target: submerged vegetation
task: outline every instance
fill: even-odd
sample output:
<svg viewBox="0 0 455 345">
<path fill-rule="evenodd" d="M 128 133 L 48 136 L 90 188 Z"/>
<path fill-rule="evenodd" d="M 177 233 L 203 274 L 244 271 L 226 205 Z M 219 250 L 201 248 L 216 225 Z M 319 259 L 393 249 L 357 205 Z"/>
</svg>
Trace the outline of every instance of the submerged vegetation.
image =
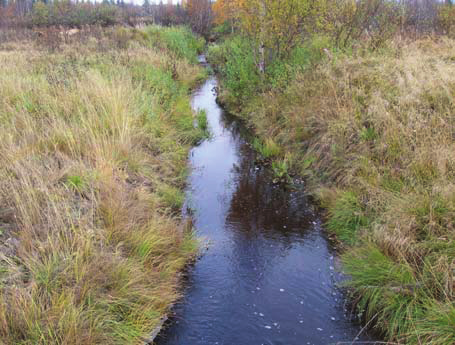
<svg viewBox="0 0 455 345">
<path fill-rule="evenodd" d="M 182 202 L 181 189 L 185 180 L 187 150 L 207 131 L 194 126 L 195 117 L 189 104 L 189 88 L 205 75 L 201 68 L 193 64 L 203 44 L 185 29 L 148 28 L 143 31 L 112 28 L 94 34 L 82 32 L 55 46 L 55 42 L 23 40 L 2 43 L 0 50 L 0 186 L 0 343 L 5 344 L 131 344 L 145 340 L 178 295 L 178 273 L 197 248 L 191 231 L 180 224 L 178 210 Z"/>
<path fill-rule="evenodd" d="M 353 8 L 358 15 L 354 21 L 336 22 L 340 26 L 314 29 L 301 28 L 301 39 L 285 54 L 274 57 L 266 52 L 261 62 L 260 55 L 266 41 L 255 51 L 250 48 L 263 32 L 252 32 L 251 23 L 240 16 L 222 19 L 236 27 L 235 33 L 227 32 L 221 41 L 209 48 L 209 60 L 215 64 L 222 79 L 220 99 L 231 111 L 244 118 L 254 129 L 256 137 L 252 145 L 261 156 L 271 160 L 276 176 L 282 175 L 284 170 L 306 176 L 311 191 L 328 211 L 326 226 L 344 245 L 343 270 L 353 278 L 348 283 L 359 316 L 388 340 L 405 344 L 455 344 L 455 230 L 454 226 L 455 204 L 454 107 L 455 73 L 454 65 L 455 41 L 451 38 L 447 13 L 453 13 L 453 6 L 435 3 L 431 11 L 425 8 L 426 24 L 412 20 L 412 7 L 403 8 L 400 22 L 403 27 L 416 26 L 416 37 L 410 37 L 391 19 L 390 2 L 382 1 L 383 10 L 370 35 L 365 37 L 360 12 L 367 16 L 370 5 L 381 1 L 361 1 Z M 331 20 L 320 8 L 304 20 Z M 385 33 L 382 29 L 381 20 L 389 17 L 390 24 Z M 272 20 L 262 13 L 264 21 L 279 20 L 279 16 Z M 428 26 L 434 35 L 427 35 Z"/>
</svg>

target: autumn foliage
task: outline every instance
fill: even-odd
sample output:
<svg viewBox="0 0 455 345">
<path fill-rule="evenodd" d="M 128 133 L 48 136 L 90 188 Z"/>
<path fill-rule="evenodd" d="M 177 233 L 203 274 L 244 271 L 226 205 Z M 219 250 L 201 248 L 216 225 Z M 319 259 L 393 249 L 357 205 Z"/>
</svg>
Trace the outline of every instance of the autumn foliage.
<svg viewBox="0 0 455 345">
<path fill-rule="evenodd" d="M 238 18 L 239 0 L 218 0 L 213 4 L 214 20 L 214 25 L 220 25 L 228 23 L 233 33 L 234 31 L 236 20 Z"/>
<path fill-rule="evenodd" d="M 192 29 L 196 32 L 203 35 L 208 35 L 211 28 L 212 22 L 212 6 L 210 0 L 188 0 L 186 4 L 187 13 L 188 17 L 188 21 Z"/>
</svg>

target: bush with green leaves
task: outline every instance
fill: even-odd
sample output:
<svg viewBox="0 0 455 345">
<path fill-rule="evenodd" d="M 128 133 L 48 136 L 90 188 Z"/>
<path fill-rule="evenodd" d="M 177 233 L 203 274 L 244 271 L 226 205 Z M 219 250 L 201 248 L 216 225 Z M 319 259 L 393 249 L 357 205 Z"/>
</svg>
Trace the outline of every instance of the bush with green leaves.
<svg viewBox="0 0 455 345">
<path fill-rule="evenodd" d="M 259 89 L 261 82 L 261 77 L 258 71 L 250 44 L 248 40 L 240 36 L 236 36 L 231 39 L 226 40 L 219 48 L 212 48 L 208 58 L 216 56 L 218 61 L 224 61 L 224 63 L 219 69 L 223 76 L 223 84 L 229 91 L 233 98 L 241 100 L 250 98 Z"/>
<path fill-rule="evenodd" d="M 220 44 L 211 45 L 208 50 L 208 60 L 215 65 L 217 69 L 222 75 L 223 87 L 227 89 L 229 96 L 238 104 L 244 103 L 257 93 L 273 89 L 281 89 L 286 87 L 297 75 L 305 70 L 308 66 L 326 57 L 323 52 L 324 48 L 331 49 L 332 45 L 331 40 L 328 36 L 316 35 L 311 39 L 294 47 L 287 58 L 275 59 L 266 67 L 264 74 L 260 73 L 258 67 L 255 62 L 251 45 L 248 39 L 240 36 L 232 36 L 228 38 Z"/>
</svg>

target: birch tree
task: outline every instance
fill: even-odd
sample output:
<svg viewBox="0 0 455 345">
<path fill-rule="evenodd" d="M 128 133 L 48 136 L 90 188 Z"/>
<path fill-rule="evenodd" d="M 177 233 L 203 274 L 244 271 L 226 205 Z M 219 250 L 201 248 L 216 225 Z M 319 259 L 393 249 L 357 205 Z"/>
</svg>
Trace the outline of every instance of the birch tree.
<svg viewBox="0 0 455 345">
<path fill-rule="evenodd" d="M 239 10 L 239 15 L 241 27 L 244 34 L 250 38 L 258 69 L 262 73 L 264 73 L 269 63 L 275 59 L 280 59 L 288 57 L 294 47 L 303 40 L 305 31 L 306 24 L 310 21 L 315 25 L 319 25 L 318 18 L 322 2 L 317 0 L 234 0 Z"/>
</svg>

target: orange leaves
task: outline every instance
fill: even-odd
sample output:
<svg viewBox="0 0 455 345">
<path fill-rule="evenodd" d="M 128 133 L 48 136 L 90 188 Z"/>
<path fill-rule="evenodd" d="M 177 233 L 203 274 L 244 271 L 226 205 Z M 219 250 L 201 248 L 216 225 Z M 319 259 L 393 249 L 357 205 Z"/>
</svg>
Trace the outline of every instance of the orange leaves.
<svg viewBox="0 0 455 345">
<path fill-rule="evenodd" d="M 213 9 L 215 17 L 215 24 L 220 25 L 230 21 L 232 26 L 234 22 L 238 19 L 239 15 L 239 11 L 240 11 L 245 0 L 218 0 L 213 4 Z"/>
<path fill-rule="evenodd" d="M 215 17 L 214 19 L 215 23 L 219 25 L 222 24 L 228 20 L 228 11 L 227 9 L 229 4 L 229 0 L 217 0 L 213 5 L 213 9 Z"/>
</svg>

